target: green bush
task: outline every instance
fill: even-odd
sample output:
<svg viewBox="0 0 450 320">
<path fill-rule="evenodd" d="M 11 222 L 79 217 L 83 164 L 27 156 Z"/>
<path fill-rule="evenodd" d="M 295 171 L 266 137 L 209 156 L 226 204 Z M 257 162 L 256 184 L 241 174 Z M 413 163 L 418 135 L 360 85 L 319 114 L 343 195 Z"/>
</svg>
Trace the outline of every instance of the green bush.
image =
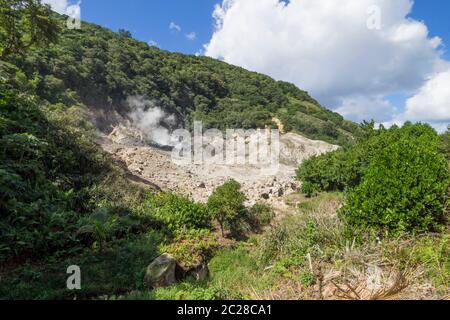
<svg viewBox="0 0 450 320">
<path fill-rule="evenodd" d="M 360 130 L 363 132 L 357 143 L 349 144 L 333 152 L 314 157 L 304 161 L 297 171 L 297 177 L 302 183 L 302 192 L 310 196 L 318 192 L 343 191 L 347 188 L 355 187 L 359 184 L 372 158 L 382 150 L 393 142 L 397 141 L 402 134 L 414 136 L 415 130 L 404 130 L 394 126 L 388 130 L 382 127 L 378 130 L 374 130 L 374 122 L 371 123 L 365 123 L 360 126 Z M 405 126 L 408 129 L 411 125 Z"/>
<path fill-rule="evenodd" d="M 246 215 L 246 210 L 244 203 L 247 197 L 240 191 L 241 186 L 236 180 L 230 180 L 215 190 L 208 200 L 208 208 L 212 215 L 218 222 L 220 224 L 222 235 L 224 235 L 224 229 L 227 228 L 234 234 L 241 232 L 242 223 Z"/>
<path fill-rule="evenodd" d="M 219 244 L 214 234 L 208 230 L 190 230 L 179 233 L 175 238 L 172 243 L 163 245 L 159 248 L 161 252 L 166 252 L 174 256 L 177 261 L 177 263 L 187 270 L 193 267 L 196 267 L 203 263 L 207 262 L 219 248 Z"/>
<path fill-rule="evenodd" d="M 149 213 L 165 224 L 170 231 L 179 231 L 187 229 L 200 229 L 209 227 L 212 219 L 205 205 L 196 203 L 185 197 L 170 193 L 160 193 L 156 194 L 150 194 L 144 204 L 144 211 Z"/>
<path fill-rule="evenodd" d="M 311 272 L 305 271 L 300 274 L 300 284 L 304 287 L 306 288 L 311 286 L 313 285 L 315 281 L 315 277 L 313 273 Z"/>
<path fill-rule="evenodd" d="M 26 92 L 19 93 L 8 83 L 2 79 L 0 83 L 0 117 L 1 121 L 0 140 L 0 208 L 0 261 L 23 255 L 34 257 L 44 254 L 50 255 L 60 250 L 66 250 L 72 253 L 78 248 L 79 244 L 76 238 L 77 223 L 83 210 L 77 206 L 75 200 L 83 188 L 93 184 L 92 174 L 100 174 L 96 165 L 101 162 L 90 161 L 94 155 L 89 144 L 81 144 L 68 128 L 62 128 L 49 121 L 34 97 Z M 17 69 L 4 74 L 8 77 L 8 82 L 13 83 L 17 81 Z M 107 170 L 108 166 L 103 161 L 102 166 Z"/>
<path fill-rule="evenodd" d="M 313 183 L 309 181 L 305 181 L 304 183 L 303 181 L 301 188 L 301 192 L 305 194 L 307 197 L 311 197 L 317 194 L 319 190 L 319 189 L 318 185 Z"/>
<path fill-rule="evenodd" d="M 449 185 L 448 168 L 445 157 L 446 136 L 439 137 L 429 125 L 407 123 L 401 128 L 394 126 L 389 129 L 382 128 L 375 130 L 372 124 L 366 124 L 361 140 L 355 145 L 345 147 L 334 152 L 310 159 L 304 162 L 297 172 L 297 176 L 303 183 L 302 191 L 309 196 L 321 191 L 348 191 L 347 205 L 341 210 L 341 216 L 351 226 L 371 227 L 391 232 L 432 230 L 442 223 L 444 216 L 444 208 Z"/>
<path fill-rule="evenodd" d="M 269 225 L 274 217 L 274 212 L 272 208 L 268 205 L 262 203 L 258 203 L 254 205 L 249 209 L 249 211 L 248 215 L 250 222 L 250 223 L 254 228 L 258 228 L 263 227 Z"/>
<path fill-rule="evenodd" d="M 224 300 L 229 299 L 229 293 L 217 286 L 212 286 L 190 279 L 187 280 L 169 287 L 155 289 L 157 290 L 142 292 L 135 292 L 123 298 L 127 300 L 184 300 L 195 301 Z"/>
<path fill-rule="evenodd" d="M 438 151 L 439 137 L 433 129 L 426 125 L 415 125 L 407 124 L 402 129 L 394 128 L 392 135 L 387 135 L 389 144 L 378 152 L 371 160 L 359 185 L 349 190 L 346 204 L 341 210 L 340 215 L 350 227 L 367 227 L 391 233 L 435 230 L 445 219 L 444 207 L 449 186 L 449 172 L 446 159 Z"/>
<path fill-rule="evenodd" d="M 366 144 L 360 144 L 346 147 L 330 153 L 323 154 L 319 156 L 313 157 L 303 162 L 297 171 L 297 179 L 302 182 L 302 192 L 309 196 L 313 195 L 318 192 L 344 191 L 346 188 L 358 185 L 366 169 L 366 167 L 375 152 L 371 147 L 379 142 L 373 141 Z M 381 143 L 378 148 L 382 148 Z"/>
</svg>

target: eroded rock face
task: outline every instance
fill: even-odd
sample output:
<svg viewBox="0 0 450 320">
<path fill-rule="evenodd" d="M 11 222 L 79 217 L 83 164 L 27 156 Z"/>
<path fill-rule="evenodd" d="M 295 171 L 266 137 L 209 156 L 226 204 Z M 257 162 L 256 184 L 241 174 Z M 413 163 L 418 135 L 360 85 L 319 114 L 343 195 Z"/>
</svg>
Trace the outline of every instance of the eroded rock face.
<svg viewBox="0 0 450 320">
<path fill-rule="evenodd" d="M 116 158 L 124 162 L 132 173 L 156 185 L 164 191 L 175 192 L 190 197 L 195 201 L 205 202 L 215 189 L 230 179 L 234 179 L 242 184 L 242 190 L 246 195 L 248 200 L 246 205 L 250 206 L 262 200 L 271 203 L 283 196 L 295 192 L 299 185 L 295 178 L 295 171 L 300 163 L 311 156 L 335 150 L 337 147 L 321 141 L 314 141 L 292 133 L 284 134 L 280 136 L 280 163 L 278 171 L 271 175 L 261 174 L 261 168 L 249 164 L 239 165 L 222 165 L 206 163 L 200 165 L 192 163 L 182 164 L 176 164 L 171 157 L 171 152 L 145 143 L 142 139 L 142 135 L 137 133 L 136 129 L 130 128 L 123 124 L 114 127 L 109 136 L 105 136 L 101 143 L 104 149 L 110 153 Z"/>
<path fill-rule="evenodd" d="M 337 150 L 338 147 L 322 141 L 311 140 L 304 137 L 300 135 L 293 133 L 288 133 L 280 136 L 280 162 L 286 165 L 296 167 L 300 164 L 305 160 L 317 155 Z"/>
<path fill-rule="evenodd" d="M 145 285 L 150 288 L 155 288 L 166 287 L 176 283 L 176 278 L 175 274 L 177 263 L 174 257 L 166 253 L 165 253 L 153 261 L 147 268 L 144 280 Z"/>
</svg>

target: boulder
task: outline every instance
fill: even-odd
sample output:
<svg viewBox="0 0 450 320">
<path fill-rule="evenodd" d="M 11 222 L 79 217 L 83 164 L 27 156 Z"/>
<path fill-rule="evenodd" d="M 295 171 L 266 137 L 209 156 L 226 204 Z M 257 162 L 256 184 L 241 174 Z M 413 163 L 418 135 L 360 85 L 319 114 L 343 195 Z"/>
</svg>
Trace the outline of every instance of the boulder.
<svg viewBox="0 0 450 320">
<path fill-rule="evenodd" d="M 203 182 L 199 184 L 198 187 L 199 188 L 205 189 L 206 188 L 206 184 Z"/>
<path fill-rule="evenodd" d="M 266 200 L 270 199 L 270 194 L 268 193 L 263 193 L 262 195 L 261 193 L 261 198 Z"/>
<path fill-rule="evenodd" d="M 174 257 L 169 254 L 165 253 L 159 257 L 154 260 L 147 268 L 146 273 L 144 278 L 144 282 L 148 287 L 153 288 L 157 288 L 169 286 L 176 282 L 176 278 L 175 274 L 177 263 Z"/>
<path fill-rule="evenodd" d="M 278 191 L 278 195 L 277 193 L 278 197 L 282 197 L 283 196 L 285 192 L 283 188 L 281 186 L 279 190 Z"/>
</svg>

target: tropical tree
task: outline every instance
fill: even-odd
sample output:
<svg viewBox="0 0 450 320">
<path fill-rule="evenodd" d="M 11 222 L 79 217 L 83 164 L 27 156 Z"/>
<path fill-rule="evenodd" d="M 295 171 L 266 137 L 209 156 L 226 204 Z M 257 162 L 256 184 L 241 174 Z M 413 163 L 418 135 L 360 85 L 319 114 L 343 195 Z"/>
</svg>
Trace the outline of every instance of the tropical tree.
<svg viewBox="0 0 450 320">
<path fill-rule="evenodd" d="M 41 3 L 41 0 L 0 0 L 0 57 L 3 61 L 13 54 L 23 54 L 28 49 L 33 46 L 44 46 L 56 42 L 59 30 L 58 22 L 53 16 L 50 7 Z"/>
<path fill-rule="evenodd" d="M 218 222 L 221 228 L 222 236 L 224 236 L 224 230 L 226 226 L 233 232 L 238 229 L 239 223 L 245 214 L 245 210 L 244 202 L 246 198 L 245 194 L 240 191 L 241 186 L 236 180 L 230 180 L 215 190 L 208 200 L 208 207 L 213 216 Z"/>
</svg>

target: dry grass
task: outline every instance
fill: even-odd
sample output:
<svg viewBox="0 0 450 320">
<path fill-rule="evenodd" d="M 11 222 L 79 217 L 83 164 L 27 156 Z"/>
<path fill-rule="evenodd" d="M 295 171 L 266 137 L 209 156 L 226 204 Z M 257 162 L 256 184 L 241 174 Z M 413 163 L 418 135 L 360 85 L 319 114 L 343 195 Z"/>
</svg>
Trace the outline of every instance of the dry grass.
<svg viewBox="0 0 450 320">
<path fill-rule="evenodd" d="M 363 241 L 349 240 L 344 227 L 336 213 L 341 205 L 341 197 L 326 195 L 309 201 L 300 205 L 300 212 L 295 216 L 289 216 L 279 222 L 268 235 L 268 250 L 276 250 L 279 254 L 276 260 L 290 260 L 289 251 L 297 245 L 302 246 L 308 226 L 312 220 L 315 230 L 308 251 L 306 262 L 288 267 L 291 276 L 269 291 L 263 293 L 252 290 L 252 296 L 257 299 L 319 299 L 342 300 L 386 300 L 409 299 L 448 299 L 449 293 L 447 269 L 448 257 L 433 257 L 437 254 L 432 244 L 424 248 L 420 247 L 424 239 L 433 239 L 436 235 L 424 235 L 420 237 L 409 236 L 404 238 L 382 240 L 369 236 Z M 310 271 L 314 274 L 315 284 L 309 288 L 304 288 L 294 278 L 300 274 Z M 427 264 L 417 256 L 424 250 L 426 254 L 432 257 Z M 443 284 L 440 292 L 433 283 L 437 279 Z M 445 238 L 447 233 L 437 236 L 445 246 Z M 434 278 L 430 276 L 430 270 L 435 273 Z M 283 236 L 277 239 L 277 233 Z"/>
</svg>

